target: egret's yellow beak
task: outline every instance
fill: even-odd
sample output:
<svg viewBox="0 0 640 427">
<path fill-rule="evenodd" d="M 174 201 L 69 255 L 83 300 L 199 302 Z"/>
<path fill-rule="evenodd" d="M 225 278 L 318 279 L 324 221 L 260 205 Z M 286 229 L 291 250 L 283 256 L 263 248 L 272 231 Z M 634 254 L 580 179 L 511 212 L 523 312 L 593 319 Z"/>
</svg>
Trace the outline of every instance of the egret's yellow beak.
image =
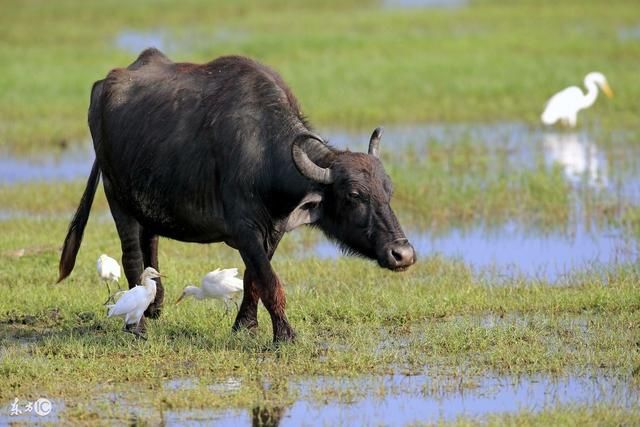
<svg viewBox="0 0 640 427">
<path fill-rule="evenodd" d="M 185 294 L 184 292 L 183 292 L 180 297 L 176 300 L 175 304 L 176 304 L 180 303 L 183 298 L 184 298 Z"/>
<path fill-rule="evenodd" d="M 602 87 L 604 94 L 610 98 L 614 97 L 613 96 L 613 92 L 610 86 L 605 82 Z"/>
</svg>

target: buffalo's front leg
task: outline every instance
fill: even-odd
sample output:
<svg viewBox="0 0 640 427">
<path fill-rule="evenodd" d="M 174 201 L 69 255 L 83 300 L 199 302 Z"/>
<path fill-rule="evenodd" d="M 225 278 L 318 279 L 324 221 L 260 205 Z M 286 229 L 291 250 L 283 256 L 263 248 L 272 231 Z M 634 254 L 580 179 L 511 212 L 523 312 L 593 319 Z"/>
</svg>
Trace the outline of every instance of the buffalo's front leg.
<svg viewBox="0 0 640 427">
<path fill-rule="evenodd" d="M 272 268 L 266 251 L 263 245 L 264 239 L 256 239 L 252 241 L 246 241 L 240 248 L 240 252 L 246 267 L 244 284 L 247 285 L 247 276 L 250 280 L 251 286 L 248 293 L 245 287 L 245 293 L 235 326 L 241 326 L 240 320 L 250 321 L 253 317 L 257 326 L 257 306 L 256 291 L 269 313 L 272 321 L 274 342 L 281 342 L 292 341 L 295 337 L 295 333 L 289 324 L 285 312 L 286 300 L 282 284 Z"/>
<path fill-rule="evenodd" d="M 237 331 L 245 328 L 250 330 L 258 328 L 257 310 L 259 299 L 259 293 L 256 284 L 255 278 L 249 269 L 246 268 L 243 279 L 243 299 L 233 326 L 233 331 Z"/>
</svg>

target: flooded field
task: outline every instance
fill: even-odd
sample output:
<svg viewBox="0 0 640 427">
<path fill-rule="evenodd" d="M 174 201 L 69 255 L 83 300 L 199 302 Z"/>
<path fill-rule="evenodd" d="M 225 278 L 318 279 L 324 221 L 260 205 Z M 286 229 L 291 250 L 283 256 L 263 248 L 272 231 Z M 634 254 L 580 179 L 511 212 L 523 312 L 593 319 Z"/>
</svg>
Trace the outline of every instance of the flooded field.
<svg viewBox="0 0 640 427">
<path fill-rule="evenodd" d="M 621 131 L 611 133 L 595 130 L 567 131 L 547 131 L 516 123 L 495 124 L 388 126 L 383 137 L 383 157 L 394 166 L 410 160 L 420 167 L 428 168 L 434 165 L 443 169 L 452 191 L 467 180 L 472 180 L 476 185 L 528 171 L 551 173 L 559 169 L 567 186 L 567 216 L 556 219 L 542 227 L 526 217 L 504 217 L 493 223 L 489 218 L 432 226 L 430 217 L 405 217 L 402 204 L 398 209 L 407 234 L 421 257 L 437 255 L 460 260 L 472 267 L 476 273 L 496 278 L 522 276 L 560 284 L 566 275 L 576 270 L 632 263 L 639 257 L 638 241 L 620 222 L 627 208 L 637 205 L 640 195 L 640 148 L 633 133 Z M 9 185 L 38 181 L 61 182 L 86 179 L 94 157 L 88 142 L 59 154 L 30 158 L 4 156 L 0 162 L 0 184 Z M 366 148 L 369 133 L 329 130 L 324 133 L 331 144 L 339 148 L 361 151 Z M 333 243 L 321 238 L 303 256 L 334 258 L 341 256 L 340 251 Z M 0 210 L 0 221 L 22 216 L 41 218 L 47 215 L 12 210 L 8 205 Z M 600 203 L 612 213 L 605 219 L 593 205 Z M 467 171 L 454 164 L 461 161 L 468 163 Z M 60 218 L 71 215 L 72 211 L 49 216 Z"/>
<path fill-rule="evenodd" d="M 176 425 L 201 426 L 214 424 L 218 426 L 261 425 L 298 426 L 303 425 L 376 425 L 399 426 L 420 423 L 452 422 L 462 418 L 482 420 L 488 415 L 514 414 L 524 411 L 533 414 L 563 406 L 588 407 L 603 405 L 629 410 L 636 409 L 640 398 L 640 389 L 630 378 L 602 375 L 577 375 L 566 377 L 554 377 L 542 375 L 520 377 L 498 376 L 476 377 L 432 377 L 428 374 L 404 375 L 400 374 L 354 378 L 323 377 L 289 381 L 277 386 L 298 397 L 292 404 L 284 406 L 266 404 L 248 409 L 224 409 L 158 410 L 154 408 L 135 405 L 135 392 L 122 393 L 114 392 L 95 396 L 96 403 L 110 402 L 120 414 L 119 419 Z M 0 422 L 37 422 L 45 419 L 49 422 L 58 422 L 65 405 L 63 401 L 54 400 L 51 404 L 51 412 L 44 418 L 35 413 L 25 413 L 11 417 L 0 413 Z M 214 401 L 216 395 L 240 393 L 242 385 L 240 379 L 231 378 L 223 382 L 206 386 Z M 200 385 L 195 378 L 165 381 L 164 387 L 174 392 L 196 389 Z M 264 393 L 269 394 L 270 383 L 263 383 Z"/>
</svg>

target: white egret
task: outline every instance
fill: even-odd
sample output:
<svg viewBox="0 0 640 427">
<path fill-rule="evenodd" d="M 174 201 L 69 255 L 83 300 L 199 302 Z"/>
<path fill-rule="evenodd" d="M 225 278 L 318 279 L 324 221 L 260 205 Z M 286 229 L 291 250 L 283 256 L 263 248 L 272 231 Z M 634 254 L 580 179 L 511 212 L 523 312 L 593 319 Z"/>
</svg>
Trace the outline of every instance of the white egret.
<svg viewBox="0 0 640 427">
<path fill-rule="evenodd" d="M 225 269 L 220 270 L 219 268 L 206 274 L 201 281 L 201 287 L 190 285 L 185 287 L 181 295 L 176 302 L 176 304 L 186 297 L 192 296 L 199 300 L 212 298 L 222 300 L 225 305 L 225 314 L 229 311 L 228 301 L 233 301 L 237 306 L 237 302 L 232 298 L 243 291 L 243 280 L 236 278 L 239 269 L 235 268 Z"/>
<path fill-rule="evenodd" d="M 588 108 L 596 101 L 599 86 L 608 97 L 613 97 L 613 93 L 604 75 L 599 72 L 591 72 L 584 78 L 584 84 L 587 89 L 587 93 L 583 94 L 582 90 L 577 86 L 573 86 L 566 88 L 552 96 L 547 102 L 544 111 L 541 116 L 542 122 L 546 125 L 551 125 L 559 121 L 563 124 L 571 127 L 575 127 L 577 122 L 577 115 L 578 111 Z"/>
<path fill-rule="evenodd" d="M 101 254 L 97 261 L 97 271 L 100 278 L 106 284 L 108 291 L 108 295 L 107 299 L 104 304 L 107 304 L 113 298 L 110 291 L 109 282 L 113 281 L 117 282 L 119 288 L 119 279 L 121 275 L 121 270 L 120 266 L 116 260 L 110 257 L 105 254 Z"/>
<path fill-rule="evenodd" d="M 161 276 L 153 267 L 147 267 L 143 272 L 140 278 L 141 285 L 138 285 L 123 293 L 115 304 L 109 305 L 108 317 L 119 316 L 124 317 L 125 322 L 123 330 L 126 332 L 131 332 L 140 338 L 144 338 L 140 330 L 140 325 L 143 314 L 150 304 L 154 301 L 156 294 L 156 283 L 153 279 Z M 131 331 L 127 328 L 127 325 L 135 325 L 135 329 Z"/>
</svg>

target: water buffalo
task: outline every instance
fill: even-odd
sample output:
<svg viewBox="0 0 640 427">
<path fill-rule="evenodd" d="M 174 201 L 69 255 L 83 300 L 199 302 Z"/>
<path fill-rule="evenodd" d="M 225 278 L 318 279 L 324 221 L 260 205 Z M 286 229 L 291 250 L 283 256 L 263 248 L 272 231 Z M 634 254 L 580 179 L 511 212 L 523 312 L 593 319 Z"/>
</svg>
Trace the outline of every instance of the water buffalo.
<svg viewBox="0 0 640 427">
<path fill-rule="evenodd" d="M 331 147 L 312 131 L 291 91 L 275 71 L 249 58 L 238 56 L 224 56 L 205 64 L 174 63 L 157 49 L 146 49 L 128 68 L 115 68 L 93 85 L 88 118 L 96 156 L 85 190 L 66 237 L 59 266 L 59 281 L 68 276 L 73 269 L 100 176 L 121 243 L 123 267 L 130 287 L 135 285 L 144 267 L 158 268 L 158 235 L 181 241 L 202 243 L 223 242 L 239 251 L 246 267 L 243 280 L 244 296 L 232 330 L 256 328 L 258 300 L 262 300 L 272 319 L 274 341 L 288 341 L 296 336 L 285 315 L 285 293 L 270 261 L 284 233 L 304 224 L 313 224 L 350 253 L 376 260 L 381 267 L 397 271 L 406 269 L 415 262 L 415 253 L 390 207 L 392 184 L 378 157 L 380 129 L 373 132 L 367 153 L 343 151 Z M 144 314 L 152 318 L 159 316 L 164 294 L 162 284 L 158 282 L 156 299 Z"/>
</svg>

